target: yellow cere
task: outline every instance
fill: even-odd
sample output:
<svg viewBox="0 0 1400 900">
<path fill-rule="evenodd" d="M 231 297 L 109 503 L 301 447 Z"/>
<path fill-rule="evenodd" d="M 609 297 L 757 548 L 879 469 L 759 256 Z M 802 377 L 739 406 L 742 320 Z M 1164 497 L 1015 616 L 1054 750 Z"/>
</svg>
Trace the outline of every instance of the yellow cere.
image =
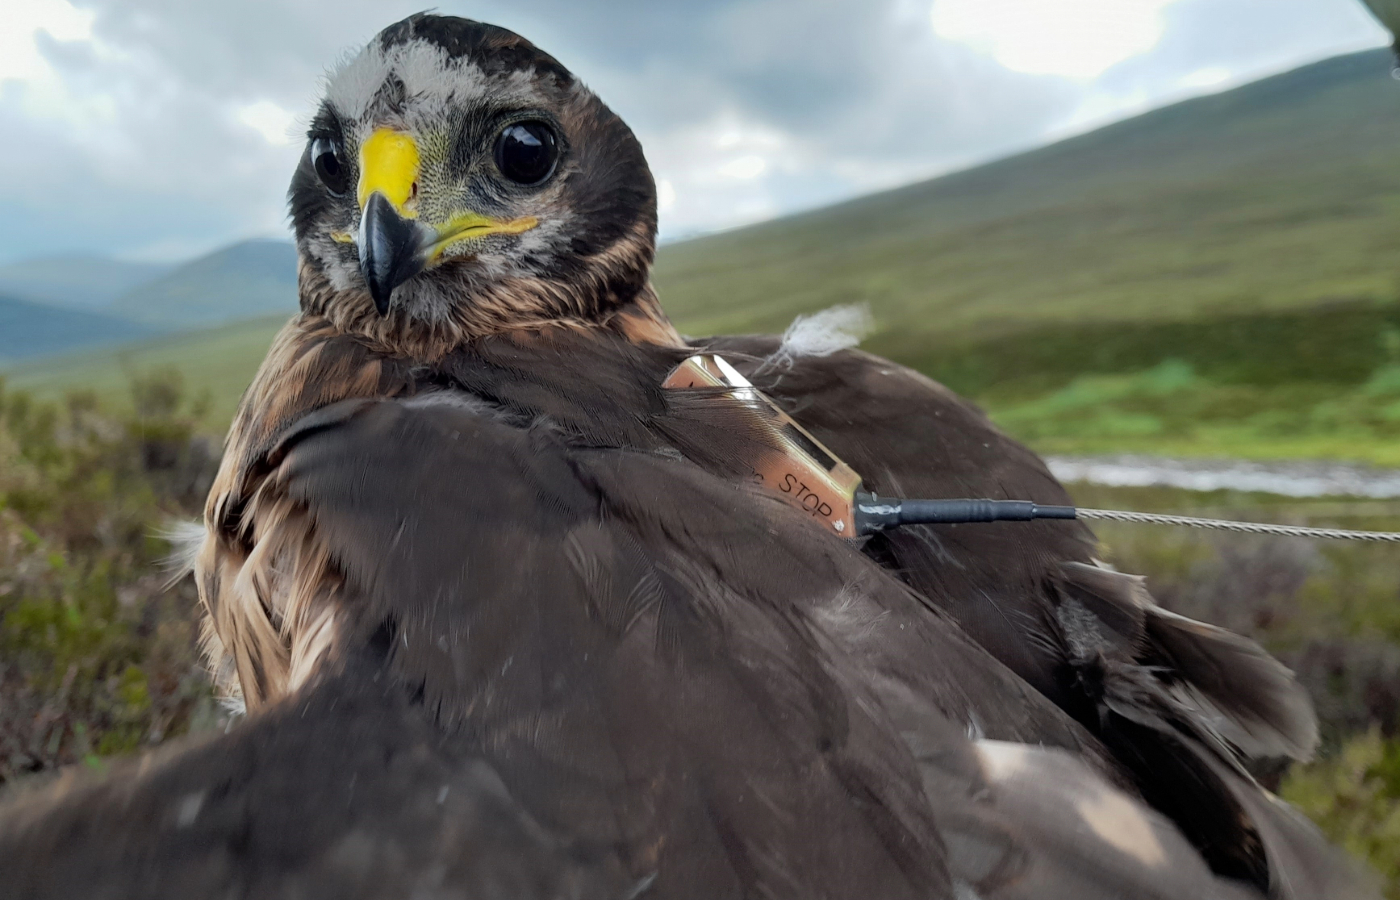
<svg viewBox="0 0 1400 900">
<path fill-rule="evenodd" d="M 372 193 L 380 192 L 404 218 L 418 218 L 418 209 L 407 205 L 414 195 L 416 183 L 420 176 L 421 161 L 418 146 L 412 136 L 404 132 L 380 127 L 360 147 L 360 178 L 357 191 L 358 202 L 362 208 Z M 431 250 L 431 261 L 436 261 L 447 247 L 458 242 L 493 234 L 519 234 L 536 227 L 539 221 L 532 216 L 508 220 L 495 219 L 470 210 L 453 216 L 446 222 L 434 228 L 438 236 Z M 351 242 L 355 238 L 346 232 L 335 232 L 331 236 L 336 242 Z"/>
<path fill-rule="evenodd" d="M 538 224 L 538 219 L 534 217 L 523 217 L 511 220 L 494 219 L 474 212 L 465 212 L 452 217 L 448 222 L 437 228 L 439 237 L 433 248 L 432 259 L 436 260 L 442 253 L 445 248 L 457 242 L 491 234 L 519 234 L 535 228 Z"/>
<path fill-rule="evenodd" d="M 385 128 L 375 130 L 360 148 L 360 176 L 357 193 L 358 202 L 362 208 L 372 192 L 380 192 L 403 217 L 410 218 L 417 216 L 416 210 L 405 207 L 412 194 L 420 172 L 420 157 L 417 144 L 409 134 Z"/>
</svg>

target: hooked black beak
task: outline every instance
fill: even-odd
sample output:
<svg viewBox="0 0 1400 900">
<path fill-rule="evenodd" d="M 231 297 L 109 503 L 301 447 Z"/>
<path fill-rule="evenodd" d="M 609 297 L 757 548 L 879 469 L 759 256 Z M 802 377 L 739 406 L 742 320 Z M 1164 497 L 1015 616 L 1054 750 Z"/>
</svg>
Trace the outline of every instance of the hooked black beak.
<svg viewBox="0 0 1400 900">
<path fill-rule="evenodd" d="M 433 230 L 412 219 L 401 216 L 386 196 L 377 191 L 370 194 L 363 208 L 358 241 L 360 268 L 376 307 L 381 315 L 387 314 L 393 289 L 426 268 L 436 234 Z"/>
</svg>

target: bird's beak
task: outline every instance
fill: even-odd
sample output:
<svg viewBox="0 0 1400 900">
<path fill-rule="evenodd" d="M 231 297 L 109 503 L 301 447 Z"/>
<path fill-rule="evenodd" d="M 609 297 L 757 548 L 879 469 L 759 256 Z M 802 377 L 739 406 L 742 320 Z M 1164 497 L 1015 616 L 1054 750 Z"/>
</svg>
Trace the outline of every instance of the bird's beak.
<svg viewBox="0 0 1400 900">
<path fill-rule="evenodd" d="M 393 289 L 437 262 L 448 245 L 497 233 L 519 234 L 539 224 L 534 217 L 506 220 L 488 217 L 469 210 L 453 214 L 444 222 L 435 226 L 419 219 L 420 159 L 417 143 L 405 133 L 382 128 L 375 131 L 360 147 L 360 175 L 357 196 L 361 209 L 360 229 L 356 240 L 361 270 L 379 314 L 388 314 Z"/>
<path fill-rule="evenodd" d="M 383 315 L 388 312 L 392 290 L 427 267 L 423 248 L 425 241 L 424 229 L 421 224 L 402 216 L 383 193 L 375 192 L 370 195 L 362 211 L 358 243 L 360 267 L 377 310 Z"/>
</svg>

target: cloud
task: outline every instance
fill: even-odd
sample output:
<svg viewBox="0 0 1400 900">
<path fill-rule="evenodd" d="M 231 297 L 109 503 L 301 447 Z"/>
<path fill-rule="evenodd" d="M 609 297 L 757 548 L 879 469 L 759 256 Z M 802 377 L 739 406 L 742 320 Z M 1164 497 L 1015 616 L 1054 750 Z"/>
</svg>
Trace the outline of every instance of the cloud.
<svg viewBox="0 0 1400 900">
<path fill-rule="evenodd" d="M 659 179 L 663 234 L 676 237 L 794 211 L 963 166 L 1144 107 L 1336 52 L 1384 43 L 1386 38 L 1353 0 L 487 0 L 449 3 L 439 11 L 492 21 L 527 35 L 588 81 L 637 130 Z M 248 235 L 285 233 L 284 193 L 325 68 L 422 3 L 393 0 L 187 0 L 8 0 L 0 59 L 0 260 L 78 250 L 148 258 L 186 256 Z"/>
<path fill-rule="evenodd" d="M 43 31 L 51 38 L 62 40 L 79 40 L 90 37 L 93 14 L 84 10 L 76 9 L 64 0 L 10 0 L 5 10 L 6 28 L 0 31 L 0 81 L 15 79 L 33 82 L 43 82 L 50 74 L 50 69 L 34 40 L 36 33 Z"/>
<path fill-rule="evenodd" d="M 1020 72 L 1092 80 L 1114 65 L 1151 50 L 1166 32 L 1162 10 L 1177 0 L 1064 0 L 1058 3 L 1029 3 L 1024 0 L 941 0 L 933 5 L 932 19 L 935 32 L 949 40 L 960 41 L 989 54 L 1005 67 Z"/>
<path fill-rule="evenodd" d="M 237 114 L 239 121 L 256 131 L 270 144 L 280 146 L 296 143 L 299 139 L 295 127 L 297 123 L 295 114 L 271 100 L 260 100 L 239 108 Z"/>
</svg>

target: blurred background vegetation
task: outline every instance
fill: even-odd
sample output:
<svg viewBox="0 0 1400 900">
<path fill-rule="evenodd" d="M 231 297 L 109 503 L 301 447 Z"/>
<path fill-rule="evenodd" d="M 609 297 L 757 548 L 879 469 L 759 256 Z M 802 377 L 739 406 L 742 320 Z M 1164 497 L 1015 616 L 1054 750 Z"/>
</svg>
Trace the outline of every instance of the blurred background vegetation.
<svg viewBox="0 0 1400 900">
<path fill-rule="evenodd" d="M 1110 523 L 1096 525 L 1105 559 L 1122 570 L 1147 575 L 1150 591 L 1166 608 L 1252 636 L 1294 670 L 1311 694 L 1321 722 L 1322 746 L 1315 762 L 1269 775 L 1263 780 L 1315 820 L 1332 838 L 1379 870 L 1387 880 L 1391 897 L 1400 896 L 1400 646 L 1400 549 L 1393 545 L 1328 542 Z M 1364 501 L 1339 498 L 1294 499 L 1265 494 L 1183 491 L 1164 488 L 1115 488 L 1078 484 L 1070 487 L 1078 505 L 1347 528 L 1400 530 L 1400 501 Z"/>
<path fill-rule="evenodd" d="M 1337 459 L 1400 467 L 1400 98 L 1385 51 L 1344 56 L 1213 96 L 1189 101 L 1005 161 L 819 211 L 662 248 L 655 277 L 666 306 L 688 334 L 781 330 L 795 316 L 839 303 L 868 302 L 878 328 L 864 346 L 928 373 L 983 404 L 1000 424 L 1045 454 L 1143 453 L 1261 459 Z M 291 248 L 283 242 L 248 242 L 178 267 L 136 271 L 50 260 L 0 270 L 0 352 L 9 386 L 0 393 L 0 785 L 225 723 L 197 661 L 195 593 L 187 581 L 164 591 L 162 526 L 197 514 L 237 399 L 295 301 Z M 1337 840 L 1381 870 L 1400 899 L 1400 549 L 1108 524 L 1099 529 L 1107 560 L 1142 575 L 1164 606 L 1253 635 L 1297 671 L 1317 701 L 1325 740 L 1317 761 L 1268 778 Z M 1071 488 L 1082 505 L 1400 531 L 1400 502 L 1080 485 Z M 57 290 L 111 282 L 123 277 L 121 295 L 82 306 Z"/>
<path fill-rule="evenodd" d="M 173 517 L 197 514 L 217 463 L 217 442 L 195 430 L 202 409 L 186 400 L 178 375 L 168 372 L 134 377 L 130 382 L 131 411 L 115 417 L 101 410 L 91 394 L 75 393 L 61 402 L 35 402 L 26 394 L 0 389 L 0 787 L 24 776 L 136 749 L 200 727 L 214 727 L 221 719 L 197 653 L 197 599 L 188 579 L 170 589 L 161 563 L 170 549 L 157 533 Z"/>
</svg>

